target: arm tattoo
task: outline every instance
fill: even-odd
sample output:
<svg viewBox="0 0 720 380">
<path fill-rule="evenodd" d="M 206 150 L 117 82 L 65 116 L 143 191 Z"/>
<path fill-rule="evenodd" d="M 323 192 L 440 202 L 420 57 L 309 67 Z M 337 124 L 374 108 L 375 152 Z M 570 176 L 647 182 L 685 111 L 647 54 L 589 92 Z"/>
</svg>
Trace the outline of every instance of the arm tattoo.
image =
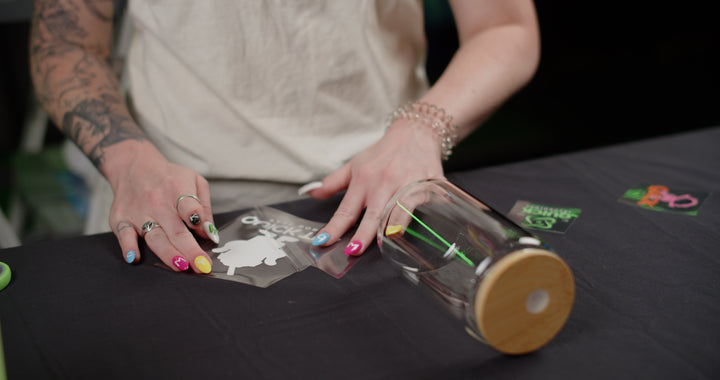
<svg viewBox="0 0 720 380">
<path fill-rule="evenodd" d="M 144 134 L 137 128 L 130 118 L 113 110 L 110 104 L 118 102 L 110 95 L 102 95 L 100 99 L 91 99 L 85 100 L 76 105 L 73 109 L 65 114 L 62 121 L 62 127 L 65 132 L 87 155 L 93 163 L 98 168 L 102 165 L 106 148 L 117 143 L 127 140 L 134 140 L 141 141 L 146 139 Z"/>
<path fill-rule="evenodd" d="M 88 95 L 88 90 L 101 88 L 106 91 L 110 88 L 117 91 L 117 79 L 113 75 L 110 65 L 110 51 L 111 41 L 99 41 L 81 24 L 81 13 L 86 20 L 95 19 L 94 25 L 105 25 L 109 30 L 112 24 L 112 16 L 101 13 L 101 9 L 112 9 L 112 0 L 84 0 L 84 6 L 69 1 L 47 0 L 36 0 L 35 9 L 32 25 L 30 54 L 33 58 L 33 72 L 39 82 L 41 100 L 46 106 L 55 101 L 61 104 L 65 95 L 80 90 L 79 94 Z M 67 65 L 72 65 L 71 73 L 67 71 Z"/>
<path fill-rule="evenodd" d="M 110 44 L 100 36 L 107 34 L 111 35 L 113 0 L 35 0 L 35 14 L 32 25 L 31 54 L 33 58 L 33 72 L 40 100 L 47 109 L 52 110 L 54 118 L 68 137 L 74 141 L 99 169 L 103 163 L 107 147 L 126 140 L 144 141 L 146 137 L 129 116 L 121 99 L 119 84 L 110 65 Z M 100 31 L 98 36 L 94 30 Z"/>
<path fill-rule="evenodd" d="M 33 27 L 44 29 L 44 34 L 35 34 L 38 36 L 43 35 L 43 42 L 47 42 L 46 39 L 58 39 L 64 42 L 70 42 L 80 40 L 88 36 L 88 32 L 79 26 L 78 19 L 78 14 L 79 10 L 71 4 L 60 4 L 60 1 L 36 1 L 36 13 L 41 16 L 34 18 Z"/>
</svg>

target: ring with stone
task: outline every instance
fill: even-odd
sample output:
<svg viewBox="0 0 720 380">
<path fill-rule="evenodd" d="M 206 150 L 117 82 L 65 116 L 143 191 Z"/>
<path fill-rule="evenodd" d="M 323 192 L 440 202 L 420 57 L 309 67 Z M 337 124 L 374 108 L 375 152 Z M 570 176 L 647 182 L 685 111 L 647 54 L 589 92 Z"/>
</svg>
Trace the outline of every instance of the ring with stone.
<svg viewBox="0 0 720 380">
<path fill-rule="evenodd" d="M 156 227 L 160 227 L 160 224 L 156 222 L 152 221 L 148 221 L 144 223 L 141 228 L 143 237 L 148 233 L 154 228 Z"/>
</svg>

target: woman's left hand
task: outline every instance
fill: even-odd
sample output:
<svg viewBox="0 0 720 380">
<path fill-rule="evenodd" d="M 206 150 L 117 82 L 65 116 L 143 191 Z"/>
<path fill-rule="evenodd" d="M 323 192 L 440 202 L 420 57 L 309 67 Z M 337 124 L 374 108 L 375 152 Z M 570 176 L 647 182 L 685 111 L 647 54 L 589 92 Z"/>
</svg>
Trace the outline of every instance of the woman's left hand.
<svg viewBox="0 0 720 380">
<path fill-rule="evenodd" d="M 395 121 L 380 140 L 357 155 L 341 168 L 327 176 L 322 182 L 322 187 L 308 192 L 314 199 L 326 199 L 343 190 L 348 189 L 337 210 L 329 222 L 316 236 L 314 244 L 324 246 L 333 244 L 353 226 L 362 214 L 362 219 L 351 241 L 345 249 L 345 254 L 356 256 L 364 252 L 376 236 L 382 215 L 387 203 L 399 189 L 413 182 L 426 179 L 444 179 L 441 157 L 440 139 L 430 127 L 418 121 L 401 119 Z"/>
</svg>

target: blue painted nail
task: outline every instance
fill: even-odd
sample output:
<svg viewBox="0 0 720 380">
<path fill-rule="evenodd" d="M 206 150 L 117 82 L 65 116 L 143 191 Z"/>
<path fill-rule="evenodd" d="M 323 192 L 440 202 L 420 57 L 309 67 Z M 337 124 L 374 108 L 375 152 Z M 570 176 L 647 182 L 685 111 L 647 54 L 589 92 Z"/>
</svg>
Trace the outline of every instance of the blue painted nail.
<svg viewBox="0 0 720 380">
<path fill-rule="evenodd" d="M 313 239 L 312 244 L 314 246 L 319 246 L 324 244 L 329 240 L 330 236 L 327 232 L 322 232 L 324 233 L 319 234 Z"/>
<path fill-rule="evenodd" d="M 136 257 L 136 252 L 133 250 L 131 250 L 127 252 L 126 259 L 127 263 L 133 263 Z"/>
</svg>

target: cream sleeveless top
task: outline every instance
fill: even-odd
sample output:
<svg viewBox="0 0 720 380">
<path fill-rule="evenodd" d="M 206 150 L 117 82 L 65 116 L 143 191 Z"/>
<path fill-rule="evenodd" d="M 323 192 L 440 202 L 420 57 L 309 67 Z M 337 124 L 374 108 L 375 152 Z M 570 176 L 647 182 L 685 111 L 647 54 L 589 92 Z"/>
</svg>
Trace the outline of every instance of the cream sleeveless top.
<svg viewBox="0 0 720 380">
<path fill-rule="evenodd" d="M 424 66 L 426 50 L 421 0 L 415 0 L 257 0 L 131 0 L 129 10 L 134 26 L 127 62 L 130 95 L 135 115 L 150 138 L 171 161 L 190 167 L 209 179 L 236 179 L 301 183 L 322 178 L 383 136 L 385 115 L 404 102 L 418 98 L 428 89 Z"/>
</svg>

